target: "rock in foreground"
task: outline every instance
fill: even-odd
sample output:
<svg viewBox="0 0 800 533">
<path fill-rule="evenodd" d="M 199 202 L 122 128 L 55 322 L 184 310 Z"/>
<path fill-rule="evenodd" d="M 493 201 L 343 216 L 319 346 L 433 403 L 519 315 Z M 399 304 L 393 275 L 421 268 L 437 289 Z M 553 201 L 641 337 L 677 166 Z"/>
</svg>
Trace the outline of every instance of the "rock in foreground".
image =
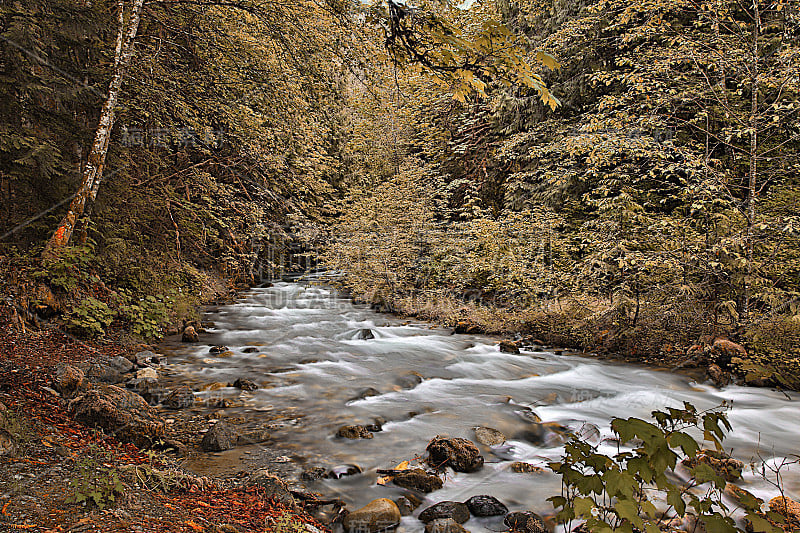
<svg viewBox="0 0 800 533">
<path fill-rule="evenodd" d="M 443 436 L 436 436 L 429 443 L 426 449 L 429 454 L 427 462 L 436 468 L 443 468 L 449 465 L 454 471 L 467 473 L 477 471 L 484 465 L 484 459 L 477 447 L 471 441 L 461 438 L 451 438 Z"/>
<path fill-rule="evenodd" d="M 460 524 L 466 522 L 470 517 L 469 508 L 464 503 L 452 501 L 444 501 L 435 504 L 422 511 L 418 517 L 420 521 L 427 523 L 439 519 L 451 519 Z"/>
<path fill-rule="evenodd" d="M 508 526 L 512 531 L 526 533 L 548 533 L 543 520 L 537 513 L 529 511 L 522 511 L 509 513 L 504 519 L 504 524 Z"/>
<path fill-rule="evenodd" d="M 140 396 L 132 392 L 113 385 L 98 385 L 73 399 L 69 404 L 68 410 L 73 419 L 92 427 L 99 427 L 122 442 L 130 442 L 141 448 L 149 446 L 164 435 L 165 423 L 155 410 Z"/>
<path fill-rule="evenodd" d="M 465 503 L 473 515 L 480 517 L 498 516 L 508 514 L 508 508 L 495 497 L 488 495 L 476 495 L 467 500 Z"/>
<path fill-rule="evenodd" d="M 352 512 L 345 517 L 343 521 L 344 530 L 348 533 L 374 533 L 395 527 L 400 523 L 401 517 L 400 511 L 396 504 L 391 500 L 384 498 L 373 500 L 373 501 L 360 509 Z"/>
</svg>

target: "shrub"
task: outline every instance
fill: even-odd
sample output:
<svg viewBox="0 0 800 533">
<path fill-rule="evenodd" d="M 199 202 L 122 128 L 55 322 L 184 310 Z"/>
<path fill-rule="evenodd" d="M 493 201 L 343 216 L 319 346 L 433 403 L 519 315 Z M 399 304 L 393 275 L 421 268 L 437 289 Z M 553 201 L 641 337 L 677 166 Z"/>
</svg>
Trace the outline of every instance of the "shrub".
<svg viewBox="0 0 800 533">
<path fill-rule="evenodd" d="M 107 304 L 93 297 L 87 297 L 81 301 L 81 303 L 70 311 L 65 318 L 65 322 L 68 329 L 81 335 L 87 337 L 101 336 L 105 334 L 105 328 L 110 325 L 113 319 L 113 313 Z"/>
</svg>

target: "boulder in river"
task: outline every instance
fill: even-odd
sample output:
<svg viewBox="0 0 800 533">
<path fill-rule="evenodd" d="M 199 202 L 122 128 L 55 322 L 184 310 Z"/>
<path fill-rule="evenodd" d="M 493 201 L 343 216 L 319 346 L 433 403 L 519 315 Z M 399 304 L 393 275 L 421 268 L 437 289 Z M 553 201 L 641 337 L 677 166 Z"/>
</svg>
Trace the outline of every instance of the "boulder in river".
<svg viewBox="0 0 800 533">
<path fill-rule="evenodd" d="M 238 432 L 224 421 L 218 421 L 206 432 L 201 442 L 201 448 L 207 452 L 221 452 L 232 448 L 236 446 L 238 438 Z"/>
<path fill-rule="evenodd" d="M 339 428 L 337 432 L 337 436 L 350 439 L 372 439 L 374 436 L 364 425 L 347 425 Z"/>
<path fill-rule="evenodd" d="M 349 401 L 355 401 L 362 400 L 369 397 L 378 396 L 382 393 L 373 387 L 370 387 L 363 390 Z"/>
<path fill-rule="evenodd" d="M 362 469 L 358 465 L 352 464 L 346 464 L 333 467 L 328 473 L 327 471 L 326 477 L 330 479 L 340 479 L 344 477 L 350 476 L 362 473 Z"/>
<path fill-rule="evenodd" d="M 172 391 L 163 401 L 164 406 L 171 409 L 183 409 L 191 407 L 194 403 L 194 394 L 192 389 L 185 385 L 181 385 Z"/>
<path fill-rule="evenodd" d="M 476 324 L 472 322 L 464 320 L 461 320 L 456 323 L 454 330 L 454 334 L 478 334 L 482 333 L 482 328 Z"/>
<path fill-rule="evenodd" d="M 425 526 L 425 533 L 470 533 L 463 526 L 451 518 L 440 518 L 427 523 Z"/>
<path fill-rule="evenodd" d="M 394 501 L 398 507 L 400 511 L 402 516 L 407 516 L 411 515 L 416 508 L 418 508 L 421 503 L 421 501 L 412 494 L 405 494 L 407 495 L 400 496 Z"/>
<path fill-rule="evenodd" d="M 470 511 L 466 504 L 460 502 L 450 501 L 442 501 L 427 508 L 420 513 L 418 519 L 424 523 L 427 523 L 437 519 L 448 518 L 452 519 L 461 525 L 470 518 Z"/>
<path fill-rule="evenodd" d="M 343 521 L 344 530 L 348 533 L 375 533 L 393 528 L 400 524 L 401 517 L 400 510 L 393 501 L 385 498 L 381 498 L 372 501 L 365 506 L 348 514 Z"/>
<path fill-rule="evenodd" d="M 164 435 L 165 423 L 158 414 L 141 396 L 125 389 L 111 385 L 98 385 L 71 400 L 67 410 L 74 419 L 89 426 L 98 427 L 123 442 L 130 442 L 139 447 L 147 447 Z"/>
<path fill-rule="evenodd" d="M 733 357 L 747 358 L 747 351 L 742 345 L 735 343 L 724 337 L 714 339 L 710 351 L 710 353 L 715 363 L 724 369 L 729 368 Z"/>
<path fill-rule="evenodd" d="M 209 352 L 211 354 L 220 354 L 230 350 L 229 349 L 228 347 L 223 345 L 214 345 L 210 347 Z"/>
<path fill-rule="evenodd" d="M 545 470 L 530 463 L 516 461 L 518 462 L 512 462 L 510 466 L 511 471 L 517 473 L 544 473 Z"/>
<path fill-rule="evenodd" d="M 367 328 L 361 328 L 357 334 L 356 338 L 359 340 L 368 340 L 373 339 L 375 338 L 374 334 L 371 329 Z"/>
<path fill-rule="evenodd" d="M 727 372 L 722 369 L 719 365 L 715 364 L 711 364 L 707 369 L 707 376 L 717 388 L 721 388 L 726 386 L 731 383 L 731 375 Z"/>
<path fill-rule="evenodd" d="M 520 354 L 519 344 L 517 342 L 509 340 L 503 340 L 499 342 L 499 351 L 505 353 Z"/>
<path fill-rule="evenodd" d="M 64 398 L 69 398 L 75 395 L 85 384 L 85 375 L 83 371 L 74 366 L 66 364 L 58 364 L 54 370 L 52 382 L 53 388 L 60 393 Z"/>
<path fill-rule="evenodd" d="M 185 343 L 194 343 L 199 342 L 199 336 L 194 326 L 187 326 L 183 331 L 181 341 Z"/>
<path fill-rule="evenodd" d="M 442 488 L 443 484 L 442 480 L 437 476 L 429 473 L 424 470 L 419 468 L 415 468 L 398 472 L 393 475 L 393 483 L 398 486 L 409 489 L 425 493 L 429 493 Z"/>
<path fill-rule="evenodd" d="M 506 436 L 501 432 L 492 428 L 479 426 L 474 428 L 476 439 L 479 443 L 488 446 L 494 446 L 502 444 L 506 441 Z"/>
<path fill-rule="evenodd" d="M 477 495 L 468 499 L 465 503 L 472 514 L 479 517 L 500 516 L 508 513 L 508 508 L 495 497 L 488 495 Z"/>
<path fill-rule="evenodd" d="M 504 519 L 504 524 L 509 527 L 511 531 L 526 533 L 547 533 L 547 529 L 541 516 L 531 511 L 521 511 L 507 514 Z"/>
<path fill-rule="evenodd" d="M 259 351 L 260 350 L 256 347 L 247 347 L 242 350 L 242 353 L 250 354 L 253 353 L 258 353 Z"/>
<path fill-rule="evenodd" d="M 310 482 L 316 481 L 325 478 L 327 472 L 325 468 L 321 467 L 310 467 L 303 470 L 300 477 L 303 481 Z"/>
<path fill-rule="evenodd" d="M 256 391 L 260 386 L 253 381 L 249 379 L 239 377 L 233 384 L 233 386 L 239 389 L 246 391 Z"/>
<path fill-rule="evenodd" d="M 444 436 L 436 436 L 429 443 L 426 449 L 429 454 L 427 462 L 435 468 L 443 468 L 449 465 L 454 471 L 467 473 L 477 471 L 484 465 L 484 459 L 477 447 L 471 441 L 461 438 L 452 438 Z"/>
<path fill-rule="evenodd" d="M 741 477 L 742 470 L 744 466 L 743 462 L 733 458 L 726 454 L 715 450 L 704 449 L 697 452 L 696 457 L 686 458 L 681 463 L 688 468 L 693 468 L 700 464 L 706 464 L 711 467 L 714 472 L 729 482 L 735 481 Z"/>
</svg>

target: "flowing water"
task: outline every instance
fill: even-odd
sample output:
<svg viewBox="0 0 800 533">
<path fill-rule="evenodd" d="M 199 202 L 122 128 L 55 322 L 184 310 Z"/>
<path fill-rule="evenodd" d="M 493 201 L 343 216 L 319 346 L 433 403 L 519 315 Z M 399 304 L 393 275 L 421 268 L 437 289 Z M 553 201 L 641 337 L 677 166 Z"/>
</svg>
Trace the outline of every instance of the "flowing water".
<svg viewBox="0 0 800 533">
<path fill-rule="evenodd" d="M 729 417 L 734 429 L 724 444 L 740 459 L 773 465 L 800 451 L 800 394 L 734 386 L 720 390 L 682 374 L 543 351 L 515 355 L 499 352 L 495 338 L 479 335 L 452 335 L 450 330 L 382 314 L 355 305 L 329 288 L 295 283 L 279 283 L 272 287 L 253 289 L 235 303 L 212 311 L 205 318 L 215 324 L 199 345 L 167 345 L 168 371 L 196 387 L 216 382 L 228 383 L 245 376 L 264 386 L 251 394 L 231 387 L 199 393 L 200 399 L 228 398 L 236 402 L 225 413 L 252 422 L 272 420 L 272 440 L 290 452 L 282 459 L 310 466 L 360 465 L 364 474 L 315 482 L 308 488 L 346 501 L 351 510 L 380 497 L 392 498 L 404 492 L 397 487 L 376 485 L 376 469 L 385 469 L 424 454 L 426 443 L 438 433 L 475 440 L 474 426 L 488 426 L 502 431 L 509 440 L 496 448 L 481 447 L 487 464 L 478 473 L 449 473 L 444 488 L 429 494 L 424 505 L 443 500 L 463 501 L 475 494 L 491 494 L 514 510 L 533 510 L 544 514 L 553 513 L 547 498 L 560 492 L 559 478 L 549 473 L 519 474 L 508 469 L 513 460 L 544 466 L 564 451 L 559 433 L 535 434 L 535 416 L 582 433 L 595 443 L 612 435 L 607 425 L 612 417 L 649 417 L 651 411 L 690 402 L 701 410 L 732 402 Z M 387 421 L 373 439 L 351 440 L 335 437 L 338 427 L 348 424 L 371 424 L 377 416 Z M 778 490 L 750 471 L 745 473 L 746 487 L 760 497 L 774 497 Z M 800 468 L 790 467 L 782 471 L 787 495 L 800 497 Z M 473 532 L 503 529 L 496 519 L 472 519 L 465 526 Z M 422 531 L 422 524 L 413 517 L 404 517 L 401 531 Z M 211 345 L 226 345 L 233 353 L 221 358 L 208 352 Z M 362 341 L 358 333 L 368 327 L 375 337 Z M 600 447 L 608 454 L 617 447 L 603 440 Z M 373 395 L 357 398 L 370 388 Z"/>
</svg>

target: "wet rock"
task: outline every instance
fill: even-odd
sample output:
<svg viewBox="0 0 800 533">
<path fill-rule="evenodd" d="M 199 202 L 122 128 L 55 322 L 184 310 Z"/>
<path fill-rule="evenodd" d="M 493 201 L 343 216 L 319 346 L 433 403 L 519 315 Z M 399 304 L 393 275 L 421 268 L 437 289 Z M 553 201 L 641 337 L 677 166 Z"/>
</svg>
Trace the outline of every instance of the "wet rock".
<svg viewBox="0 0 800 533">
<path fill-rule="evenodd" d="M 427 523 L 437 519 L 449 518 L 461 524 L 469 520 L 470 516 L 469 508 L 464 503 L 451 501 L 444 501 L 435 504 L 427 508 L 420 513 L 418 517 L 423 523 Z"/>
<path fill-rule="evenodd" d="M 325 478 L 327 472 L 325 468 L 321 467 L 312 467 L 304 470 L 301 474 L 301 478 L 303 481 L 310 482 L 316 481 Z"/>
<path fill-rule="evenodd" d="M 150 367 L 146 367 L 141 369 L 136 372 L 136 379 L 143 379 L 148 378 L 158 380 L 158 374 L 155 368 Z"/>
<path fill-rule="evenodd" d="M 791 499 L 782 496 L 771 498 L 768 505 L 770 510 L 784 517 L 786 524 L 790 526 L 792 531 L 797 531 L 800 527 L 800 503 Z"/>
<path fill-rule="evenodd" d="M 377 389 L 370 387 L 361 392 L 349 401 L 355 401 L 362 400 L 369 397 L 378 396 L 381 394 Z"/>
<path fill-rule="evenodd" d="M 157 379 L 149 378 L 135 378 L 126 382 L 126 387 L 130 388 L 135 392 L 141 396 L 144 400 L 150 404 L 158 403 L 163 395 L 164 391 Z"/>
<path fill-rule="evenodd" d="M 410 389 L 415 387 L 420 384 L 424 380 L 423 376 L 416 372 L 412 372 L 399 377 L 396 381 L 395 381 L 397 385 L 403 388 Z"/>
<path fill-rule="evenodd" d="M 185 409 L 191 407 L 194 403 L 195 400 L 193 391 L 187 385 L 181 385 L 170 393 L 163 401 L 164 406 L 170 409 Z"/>
<path fill-rule="evenodd" d="M 545 471 L 543 468 L 535 466 L 532 464 L 525 462 L 512 462 L 510 466 L 511 471 L 517 473 L 544 473 Z"/>
<path fill-rule="evenodd" d="M 427 462 L 436 468 L 442 468 L 449 466 L 458 472 L 473 472 L 478 470 L 483 467 L 484 459 L 475 444 L 466 439 L 460 438 L 451 438 L 443 436 L 436 436 L 429 443 L 426 449 L 429 454 Z"/>
<path fill-rule="evenodd" d="M 373 339 L 375 338 L 374 334 L 371 329 L 367 328 L 362 328 L 364 329 L 360 329 L 358 333 L 356 338 L 359 340 L 368 340 Z"/>
<path fill-rule="evenodd" d="M 726 481 L 731 482 L 740 478 L 744 464 L 743 462 L 732 458 L 725 453 L 712 450 L 705 449 L 697 452 L 696 456 L 691 458 L 686 458 L 681 463 L 688 468 L 693 468 L 700 464 L 708 464 L 716 474 L 726 479 Z"/>
<path fill-rule="evenodd" d="M 395 502 L 399 509 L 402 516 L 407 516 L 411 515 L 416 508 L 421 504 L 420 500 L 414 496 L 409 494 L 410 495 L 399 496 L 395 501 Z"/>
<path fill-rule="evenodd" d="M 295 501 L 288 487 L 285 482 L 265 469 L 261 469 L 253 473 L 247 481 L 247 486 L 252 487 L 259 487 L 259 492 L 265 499 L 272 500 L 291 508 L 295 508 Z"/>
<path fill-rule="evenodd" d="M 459 320 L 454 329 L 454 334 L 478 334 L 482 333 L 482 329 L 477 325 L 469 321 L 463 320 Z"/>
<path fill-rule="evenodd" d="M 226 358 L 231 357 L 235 355 L 233 351 L 227 350 L 229 351 L 226 351 L 216 354 L 216 357 L 221 358 Z"/>
<path fill-rule="evenodd" d="M 499 344 L 499 351 L 505 353 L 520 354 L 519 346 L 517 342 L 509 340 L 502 340 Z"/>
<path fill-rule="evenodd" d="M 156 364 L 160 361 L 160 357 L 152 351 L 147 350 L 138 352 L 133 356 L 134 361 L 136 365 L 142 367 L 147 366 L 151 364 Z"/>
<path fill-rule="evenodd" d="M 89 426 L 98 427 L 123 442 L 130 442 L 139 447 L 147 447 L 164 435 L 165 423 L 155 410 L 138 394 L 116 386 L 100 384 L 69 401 L 68 413 L 76 420 Z"/>
<path fill-rule="evenodd" d="M 259 349 L 255 347 L 247 347 L 242 350 L 243 353 L 249 354 L 254 353 L 258 353 L 259 351 Z"/>
<path fill-rule="evenodd" d="M 372 439 L 374 436 L 365 426 L 361 425 L 349 425 L 340 427 L 337 432 L 337 436 L 350 439 Z"/>
<path fill-rule="evenodd" d="M 346 464 L 344 465 L 339 465 L 331 469 L 326 475 L 327 478 L 332 479 L 340 479 L 344 477 L 355 475 L 362 473 L 362 469 L 358 465 L 352 464 Z"/>
<path fill-rule="evenodd" d="M 468 499 L 465 503 L 472 514 L 479 517 L 500 516 L 508 513 L 508 508 L 495 497 L 488 495 L 477 495 Z"/>
<path fill-rule="evenodd" d="M 209 349 L 209 353 L 212 354 L 220 354 L 229 351 L 229 349 L 227 346 L 219 345 L 214 345 Z"/>
<path fill-rule="evenodd" d="M 219 421 L 209 428 L 205 434 L 201 442 L 201 448 L 207 452 L 221 452 L 235 447 L 238 439 L 238 433 L 230 425 L 223 421 Z"/>
<path fill-rule="evenodd" d="M 443 484 L 442 480 L 437 476 L 429 473 L 419 468 L 415 468 L 399 472 L 393 476 L 393 483 L 398 486 L 409 489 L 425 493 L 429 493 L 442 488 Z"/>
<path fill-rule="evenodd" d="M 468 533 L 468 530 L 451 518 L 442 518 L 428 522 L 425 526 L 425 533 Z"/>
<path fill-rule="evenodd" d="M 60 364 L 55 367 L 52 383 L 53 388 L 67 398 L 74 396 L 85 384 L 85 376 L 83 371 L 76 367 L 65 364 Z"/>
<path fill-rule="evenodd" d="M 16 442 L 13 435 L 8 431 L 6 429 L 0 428 L 0 457 L 5 456 L 10 456 L 14 454 L 16 450 Z"/>
<path fill-rule="evenodd" d="M 527 533 L 548 533 L 543 520 L 537 513 L 529 511 L 523 511 L 519 512 L 508 513 L 504 519 L 504 524 L 509 527 L 512 531 Z"/>
<path fill-rule="evenodd" d="M 256 391 L 260 386 L 253 381 L 246 378 L 238 378 L 233 384 L 233 386 L 239 389 L 246 391 Z"/>
<path fill-rule="evenodd" d="M 199 342 L 199 336 L 194 326 L 187 326 L 183 331 L 181 341 L 185 343 L 194 343 Z"/>
<path fill-rule="evenodd" d="M 711 364 L 707 369 L 707 376 L 717 388 L 721 388 L 726 386 L 731 383 L 731 375 L 716 364 Z"/>
<path fill-rule="evenodd" d="M 395 527 L 400 523 L 401 517 L 400 511 L 395 503 L 391 500 L 384 498 L 373 500 L 373 501 L 361 508 L 350 513 L 344 518 L 343 523 L 344 528 L 347 533 L 374 533 Z"/>
<path fill-rule="evenodd" d="M 487 427 L 476 427 L 474 428 L 476 439 L 479 443 L 488 446 L 494 446 L 502 444 L 507 440 L 505 435 L 501 432 L 495 429 Z"/>
</svg>

